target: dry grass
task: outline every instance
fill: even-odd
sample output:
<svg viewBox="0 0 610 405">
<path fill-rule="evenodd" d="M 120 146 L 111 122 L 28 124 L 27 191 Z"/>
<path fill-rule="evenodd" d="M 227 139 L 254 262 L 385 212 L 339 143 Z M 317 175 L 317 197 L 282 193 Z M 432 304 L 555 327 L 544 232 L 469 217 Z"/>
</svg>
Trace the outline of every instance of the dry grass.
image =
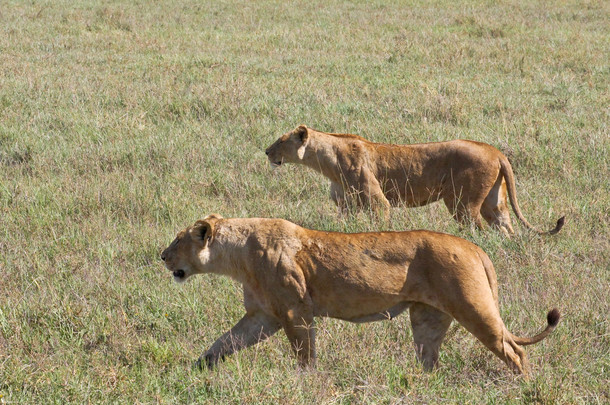
<svg viewBox="0 0 610 405">
<path fill-rule="evenodd" d="M 0 12 L 0 271 L 0 403 L 103 402 L 160 403 L 607 403 L 609 399 L 610 335 L 608 298 L 610 291 L 610 178 L 608 4 L 602 1 L 500 2 L 296 2 L 96 2 L 81 0 L 74 2 L 5 2 Z M 226 279 L 202 276 L 183 286 L 173 285 L 157 256 L 178 230 L 213 211 L 228 216 L 281 216 L 307 227 L 347 231 L 376 230 L 381 226 L 365 214 L 349 219 L 337 219 L 324 178 L 294 166 L 270 173 L 263 151 L 277 136 L 301 123 L 330 132 L 352 132 L 380 142 L 411 143 L 463 138 L 491 143 L 509 155 L 516 173 L 521 207 L 530 222 L 549 229 L 558 215 L 567 214 L 567 225 L 558 236 L 541 239 L 524 232 L 509 241 L 494 232 L 481 233 L 458 229 L 441 205 L 395 211 L 391 229 L 425 228 L 458 234 L 484 247 L 498 270 L 502 316 L 514 333 L 531 334 L 543 325 L 545 311 L 557 305 L 565 316 L 553 336 L 527 349 L 534 373 L 530 381 L 515 377 L 462 328 L 454 326 L 442 349 L 440 370 L 425 374 L 416 363 L 407 316 L 385 323 L 355 325 L 328 319 L 318 321 L 319 368 L 313 373 L 298 372 L 283 334 L 232 357 L 213 373 L 193 370 L 190 363 L 242 315 L 240 287 Z"/>
</svg>

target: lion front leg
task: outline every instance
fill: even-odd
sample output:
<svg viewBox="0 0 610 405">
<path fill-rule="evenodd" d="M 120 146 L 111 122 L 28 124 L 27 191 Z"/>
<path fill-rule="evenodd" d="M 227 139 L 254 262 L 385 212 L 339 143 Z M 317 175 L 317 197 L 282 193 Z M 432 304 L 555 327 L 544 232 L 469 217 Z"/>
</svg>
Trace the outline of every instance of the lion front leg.
<svg viewBox="0 0 610 405">
<path fill-rule="evenodd" d="M 289 310 L 285 316 L 283 322 L 283 327 L 291 345 L 293 351 L 297 358 L 299 366 L 304 368 L 311 367 L 315 367 L 316 356 L 315 347 L 315 331 L 313 315 L 310 311 Z"/>
<path fill-rule="evenodd" d="M 339 215 L 344 215 L 348 213 L 348 208 L 343 187 L 340 183 L 331 182 L 330 189 L 330 194 L 332 201 L 334 201 L 338 209 Z"/>
<path fill-rule="evenodd" d="M 253 345 L 268 338 L 277 332 L 281 326 L 280 322 L 275 318 L 262 312 L 258 312 L 247 314 L 230 330 L 221 336 L 199 359 L 196 364 L 200 368 L 206 367 L 211 369 L 217 364 L 219 360 L 235 352 Z"/>
<path fill-rule="evenodd" d="M 375 214 L 385 220 L 388 220 L 391 208 L 391 204 L 386 197 L 378 180 L 368 169 L 364 169 L 357 175 L 347 176 L 346 179 L 347 186 L 354 191 L 355 197 L 359 205 L 369 206 Z"/>
</svg>

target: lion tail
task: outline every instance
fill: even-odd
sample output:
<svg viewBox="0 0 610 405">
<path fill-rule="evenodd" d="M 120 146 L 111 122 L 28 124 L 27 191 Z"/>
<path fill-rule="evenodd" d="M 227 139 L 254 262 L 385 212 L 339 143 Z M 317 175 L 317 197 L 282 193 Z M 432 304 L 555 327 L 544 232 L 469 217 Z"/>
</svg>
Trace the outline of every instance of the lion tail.
<svg viewBox="0 0 610 405">
<path fill-rule="evenodd" d="M 532 337 L 528 338 L 520 337 L 516 336 L 509 332 L 514 342 L 522 346 L 534 344 L 544 339 L 554 330 L 558 323 L 560 319 L 560 314 L 559 309 L 555 308 L 548 312 L 547 317 L 547 327 L 543 331 L 536 335 Z"/>
<path fill-rule="evenodd" d="M 538 233 L 539 234 L 548 234 L 552 235 L 558 233 L 564 225 L 565 219 L 565 215 L 558 219 L 555 228 L 549 231 L 539 231 L 527 221 L 521 211 L 517 201 L 515 180 L 511 165 L 507 158 L 503 156 L 500 160 L 500 170 L 507 183 L 507 189 L 510 202 L 513 210 L 518 219 L 530 230 Z"/>
</svg>

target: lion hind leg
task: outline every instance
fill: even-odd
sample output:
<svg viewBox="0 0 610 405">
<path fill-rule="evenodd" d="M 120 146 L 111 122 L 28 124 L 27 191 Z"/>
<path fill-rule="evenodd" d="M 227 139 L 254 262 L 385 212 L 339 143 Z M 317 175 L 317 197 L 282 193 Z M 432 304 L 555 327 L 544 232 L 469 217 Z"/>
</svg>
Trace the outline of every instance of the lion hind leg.
<svg viewBox="0 0 610 405">
<path fill-rule="evenodd" d="M 503 359 L 505 362 L 514 373 L 527 375 L 529 368 L 529 363 L 526 355 L 523 349 L 518 345 L 509 337 L 508 338 L 508 333 L 504 332 L 505 338 L 503 344 L 504 353 Z"/>
<path fill-rule="evenodd" d="M 523 350 L 514 342 L 510 338 L 504 339 L 501 337 L 497 339 L 484 341 L 478 336 L 476 337 L 499 358 L 516 374 L 527 374 L 528 363 L 527 358 Z"/>
<path fill-rule="evenodd" d="M 527 367 L 527 359 L 523 350 L 512 339 L 499 316 L 495 307 L 490 305 L 488 312 L 483 308 L 479 308 L 479 311 L 470 311 L 465 314 L 459 314 L 456 318 L 462 325 L 499 358 L 508 365 L 511 370 L 517 374 L 525 374 Z"/>
<path fill-rule="evenodd" d="M 507 236 L 514 233 L 511 222 L 507 200 L 507 194 L 506 183 L 503 177 L 499 175 L 494 185 L 485 199 L 481 207 L 481 214 L 490 226 L 500 229 Z"/>
<path fill-rule="evenodd" d="M 428 305 L 420 303 L 413 303 L 409 309 L 412 328 L 413 332 L 417 358 L 422 364 L 426 372 L 431 370 L 438 364 L 440 346 L 453 319 L 451 316 Z"/>
<path fill-rule="evenodd" d="M 528 375 L 529 364 L 525 353 L 522 348 L 513 341 L 505 330 L 502 335 L 501 339 L 497 339 L 492 342 L 485 343 L 480 339 L 494 354 L 507 364 L 508 367 L 516 374 Z"/>
</svg>

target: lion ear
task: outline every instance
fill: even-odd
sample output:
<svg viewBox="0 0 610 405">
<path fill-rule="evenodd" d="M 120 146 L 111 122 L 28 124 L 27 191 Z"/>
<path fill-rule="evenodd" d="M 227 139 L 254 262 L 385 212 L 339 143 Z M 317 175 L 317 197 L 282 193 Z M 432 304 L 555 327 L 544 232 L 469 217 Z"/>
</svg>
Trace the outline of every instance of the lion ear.
<svg viewBox="0 0 610 405">
<path fill-rule="evenodd" d="M 212 232 L 212 227 L 207 221 L 203 220 L 198 220 L 191 229 L 190 232 L 192 238 L 199 241 L 204 242 L 211 236 Z"/>
<path fill-rule="evenodd" d="M 301 142 L 305 143 L 305 142 L 308 138 L 308 129 L 306 125 L 301 125 L 297 128 L 296 132 Z"/>
<path fill-rule="evenodd" d="M 210 245 L 214 238 L 215 225 L 218 220 L 223 218 L 219 215 L 214 214 L 207 216 L 204 220 L 200 220 L 196 222 L 191 231 L 192 237 Z"/>
</svg>

